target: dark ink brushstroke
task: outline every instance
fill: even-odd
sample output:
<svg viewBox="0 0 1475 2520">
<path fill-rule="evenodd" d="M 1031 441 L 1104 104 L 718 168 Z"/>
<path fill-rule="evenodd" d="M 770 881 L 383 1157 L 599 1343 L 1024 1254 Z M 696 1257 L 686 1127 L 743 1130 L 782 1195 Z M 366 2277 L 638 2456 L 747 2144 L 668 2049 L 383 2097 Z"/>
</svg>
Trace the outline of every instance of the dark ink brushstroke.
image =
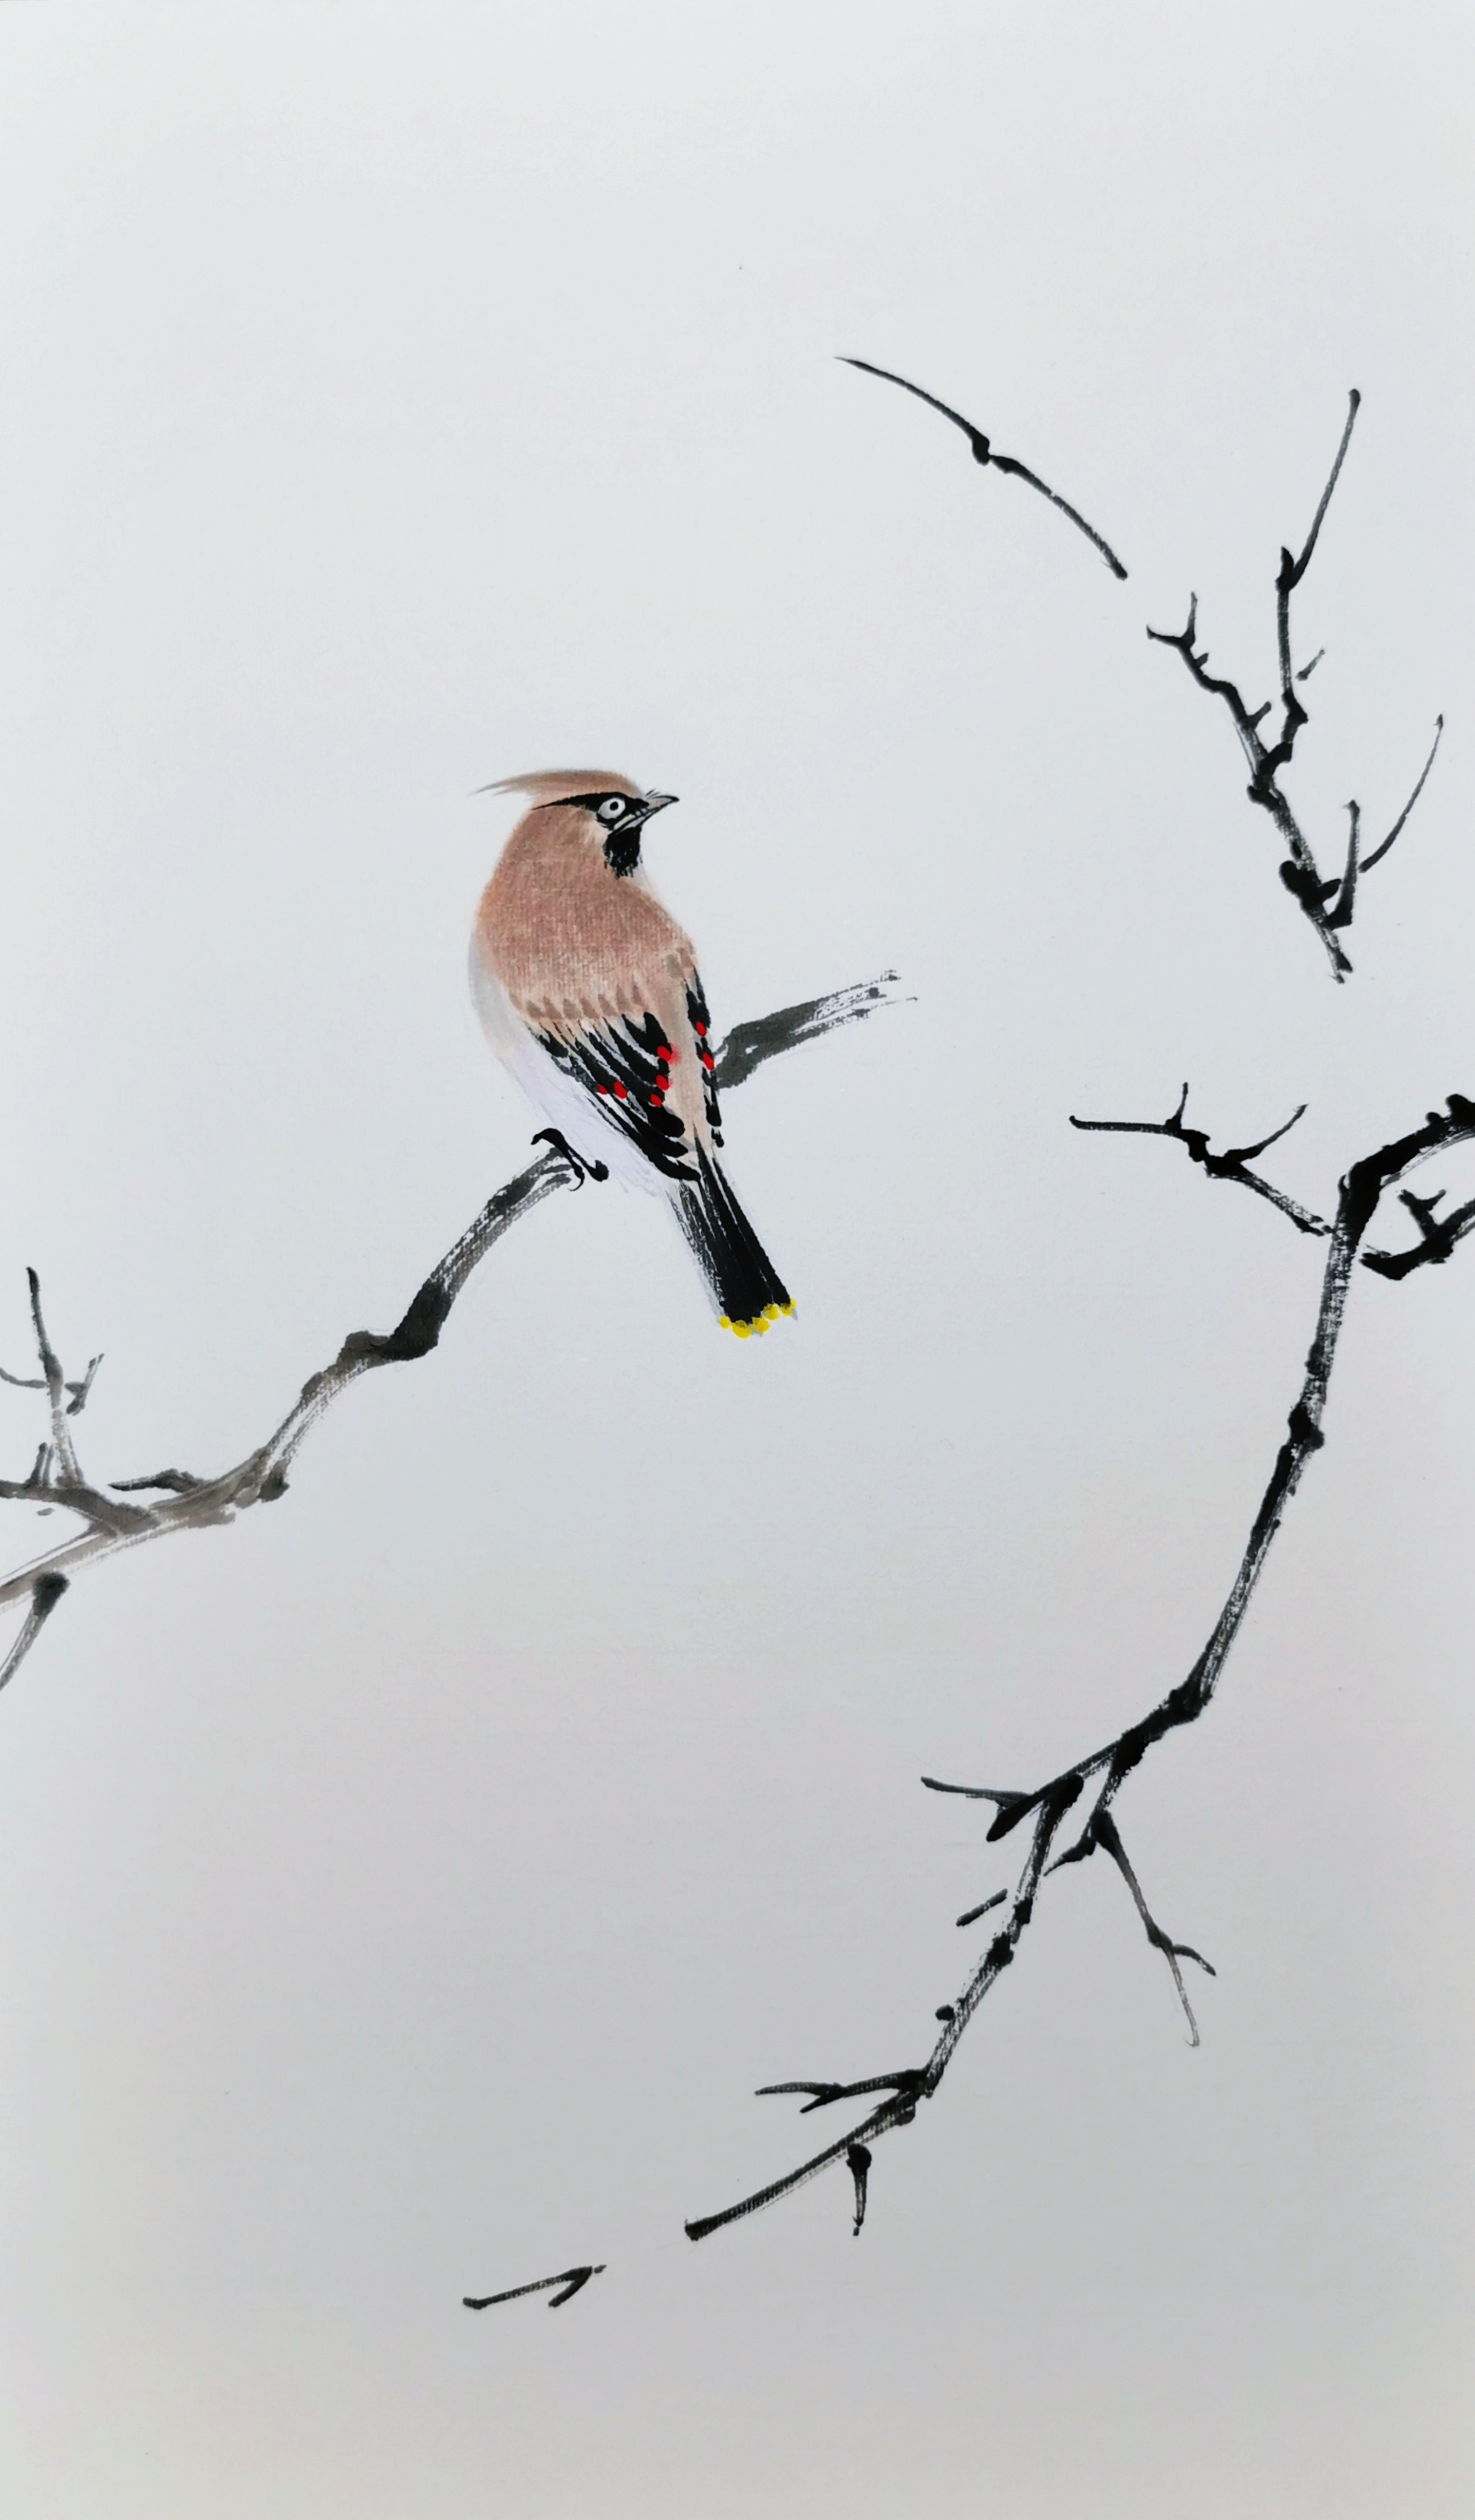
<svg viewBox="0 0 1475 2520">
<path fill-rule="evenodd" d="M 975 463 L 1020 478 L 1062 512 L 1093 545 L 1118 579 L 1125 580 L 1129 572 L 1106 541 L 1078 511 L 1022 462 L 995 451 L 987 435 L 946 403 L 894 372 L 884 370 L 867 360 L 841 355 L 841 362 L 875 377 L 893 382 L 944 416 L 967 437 Z"/>
<path fill-rule="evenodd" d="M 825 2149 L 732 2206 L 684 2225 L 693 2242 L 782 2199 L 834 2164 L 867 2154 L 878 2138 L 913 2123 L 921 2102 L 935 2096 L 969 2020 L 1015 1957 L 1046 1876 L 1104 1851 L 1123 1876 L 1150 1943 L 1167 1961 L 1194 2045 L 1199 2035 L 1179 1963 L 1188 1959 L 1212 1976 L 1214 1966 L 1192 1947 L 1173 1940 L 1155 1920 L 1126 1851 L 1113 1807 L 1126 1782 L 1153 1746 L 1201 1716 L 1209 1706 L 1276 1534 L 1308 1462 L 1324 1444 L 1321 1421 L 1355 1263 L 1392 1279 L 1444 1260 L 1475 1224 L 1475 1199 L 1440 1223 L 1433 1214 L 1440 1198 L 1400 1193 L 1420 1231 L 1420 1241 L 1402 1255 L 1361 1250 L 1383 1194 L 1431 1153 L 1475 1140 L 1475 1100 L 1452 1093 L 1445 1109 L 1348 1168 L 1330 1225 L 1276 1195 L 1272 1200 L 1301 1230 L 1329 1239 L 1314 1333 L 1297 1394 L 1233 1583 L 1209 1638 L 1187 1676 L 1117 1737 L 1033 1788 L 985 1787 L 922 1778 L 932 1790 L 989 1802 L 995 1814 L 986 1837 L 997 1842 L 1033 1816 L 1027 1854 L 1001 1925 L 955 2002 L 935 2010 L 942 2029 L 925 2063 L 905 2072 L 847 2083 L 808 2081 L 763 2087 L 765 2092 L 807 2094 L 806 2110 L 878 2091 L 887 2094 L 870 2114 Z M 1183 1127 L 1183 1101 L 1168 1122 L 1084 1124 L 1178 1138 L 1204 1170 L 1267 1195 L 1270 1188 L 1246 1166 L 1272 1140 L 1211 1159 L 1206 1140 Z M 1085 1825 L 1061 1853 L 1054 1850 L 1063 1821 L 1090 1784 L 1094 1791 Z M 865 2191 L 857 2179 L 857 2230 L 864 2213 Z M 967 1922 L 998 1903 L 967 1912 Z"/>
<path fill-rule="evenodd" d="M 67 1380 L 47 1336 L 36 1273 L 26 1273 L 40 1376 L 23 1378 L 0 1371 L 0 1380 L 46 1394 L 51 1429 L 23 1479 L 0 1479 L 0 1498 L 75 1513 L 82 1531 L 0 1582 L 0 1603 L 25 1602 L 25 1615 L 0 1669 L 0 1688 L 12 1677 L 70 1581 L 83 1567 L 124 1549 L 183 1531 L 224 1526 L 251 1507 L 281 1499 L 299 1447 L 327 1409 L 362 1374 L 384 1366 L 417 1361 L 435 1350 L 448 1316 L 470 1277 L 502 1236 L 553 1193 L 601 1177 L 603 1169 L 580 1160 L 555 1133 L 544 1133 L 548 1151 L 493 1194 L 472 1224 L 424 1280 L 393 1330 L 350 1332 L 331 1365 L 309 1377 L 285 1418 L 260 1446 L 224 1473 L 205 1477 L 175 1467 L 96 1487 L 82 1473 L 69 1421 L 84 1408 L 100 1360 L 94 1357 L 81 1380 Z M 734 1090 L 763 1061 L 900 1001 L 891 973 L 738 1027 L 714 1057 L 721 1084 Z M 155 1491 L 147 1505 L 130 1502 L 132 1495 Z"/>
<path fill-rule="evenodd" d="M 1268 701 L 1252 711 L 1234 681 L 1209 672 L 1207 649 L 1197 646 L 1197 596 L 1190 596 L 1186 624 L 1179 634 L 1147 629 L 1148 639 L 1177 651 L 1197 687 L 1224 702 L 1251 771 L 1247 796 L 1269 816 L 1287 852 L 1278 869 L 1280 878 L 1321 939 L 1335 979 L 1343 982 L 1353 968 L 1338 939 L 1353 922 L 1358 881 L 1387 855 L 1417 803 L 1437 752 L 1445 720 L 1437 718 L 1434 742 L 1419 777 L 1395 824 L 1377 847 L 1360 856 L 1360 807 L 1354 799 L 1347 807 L 1351 826 L 1342 876 L 1323 879 L 1310 843 L 1279 781 L 1291 765 L 1300 732 L 1310 721 L 1299 691 L 1324 653 L 1322 649 L 1299 671 L 1292 659 L 1291 598 L 1308 571 L 1349 447 L 1362 397 L 1353 389 L 1341 439 L 1308 534 L 1298 555 L 1282 547 L 1274 586 L 1280 723 L 1273 742 L 1267 742 L 1260 731 L 1274 704 Z"/>
<path fill-rule="evenodd" d="M 559 2273 L 484 2297 L 464 2297 L 463 2306 L 474 2312 L 543 2291 L 549 2291 L 553 2294 L 547 2306 L 556 2309 L 574 2297 L 594 2276 L 605 2271 L 605 2264 L 591 2264 L 564 2271 Z"/>
<path fill-rule="evenodd" d="M 1304 1102 L 1281 1126 L 1257 1143 L 1212 1154 L 1207 1133 L 1183 1125 L 1189 1088 L 1185 1081 L 1178 1105 L 1165 1122 L 1146 1122 L 1083 1119 L 1069 1114 L 1070 1125 L 1079 1131 L 1126 1134 L 1157 1134 L 1182 1142 L 1192 1160 L 1212 1178 L 1229 1180 L 1251 1189 L 1290 1218 L 1301 1232 L 1314 1236 L 1325 1236 L 1330 1230 L 1326 1222 L 1249 1169 L 1250 1163 L 1290 1131 L 1307 1110 Z"/>
<path fill-rule="evenodd" d="M 866 1019 L 880 1008 L 906 1002 L 895 996 L 896 971 L 885 970 L 872 982 L 855 985 L 807 1002 L 799 1002 L 765 1017 L 735 1025 L 717 1053 L 715 1067 L 716 1085 L 725 1092 L 742 1084 L 765 1060 L 820 1039 L 838 1027 Z"/>
</svg>

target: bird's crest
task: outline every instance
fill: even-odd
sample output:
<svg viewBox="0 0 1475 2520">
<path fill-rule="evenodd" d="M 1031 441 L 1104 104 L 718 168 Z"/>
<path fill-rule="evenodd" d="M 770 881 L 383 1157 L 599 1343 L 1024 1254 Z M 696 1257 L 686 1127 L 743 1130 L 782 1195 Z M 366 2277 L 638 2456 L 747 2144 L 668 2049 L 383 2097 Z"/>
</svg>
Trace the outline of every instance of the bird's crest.
<svg viewBox="0 0 1475 2520">
<path fill-rule="evenodd" d="M 523 792 L 545 802 L 555 802 L 561 796 L 573 797 L 582 794 L 618 792 L 640 797 L 645 793 L 634 781 L 623 775 L 598 770 L 530 772 L 486 785 L 475 792 L 484 793 Z"/>
</svg>

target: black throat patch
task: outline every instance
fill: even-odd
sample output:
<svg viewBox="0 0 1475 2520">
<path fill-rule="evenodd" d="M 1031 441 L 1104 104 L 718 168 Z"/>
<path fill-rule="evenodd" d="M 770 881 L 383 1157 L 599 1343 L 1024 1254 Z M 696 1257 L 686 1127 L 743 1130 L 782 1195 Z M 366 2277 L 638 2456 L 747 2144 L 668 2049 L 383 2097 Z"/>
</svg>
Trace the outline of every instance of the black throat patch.
<svg viewBox="0 0 1475 2520">
<path fill-rule="evenodd" d="M 633 829 L 611 832 L 603 839 L 603 854 L 611 872 L 617 877 L 626 877 L 634 872 L 640 861 L 641 845 L 641 827 L 638 823 Z"/>
</svg>

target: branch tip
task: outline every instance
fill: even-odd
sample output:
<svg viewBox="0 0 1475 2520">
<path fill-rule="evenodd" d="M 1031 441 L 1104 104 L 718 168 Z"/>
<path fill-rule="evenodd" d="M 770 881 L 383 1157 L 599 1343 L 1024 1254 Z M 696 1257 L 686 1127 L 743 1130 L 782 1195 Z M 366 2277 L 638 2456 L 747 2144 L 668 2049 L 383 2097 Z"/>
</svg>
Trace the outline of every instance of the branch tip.
<svg viewBox="0 0 1475 2520">
<path fill-rule="evenodd" d="M 866 360 L 838 353 L 840 362 L 899 386 L 942 415 L 967 438 L 975 462 L 1022 479 L 1065 515 L 1095 549 L 1118 580 L 1125 580 L 1129 572 L 1107 542 L 1070 504 L 1019 460 L 995 452 L 988 436 L 958 411 L 895 372 L 887 371 Z"/>
</svg>

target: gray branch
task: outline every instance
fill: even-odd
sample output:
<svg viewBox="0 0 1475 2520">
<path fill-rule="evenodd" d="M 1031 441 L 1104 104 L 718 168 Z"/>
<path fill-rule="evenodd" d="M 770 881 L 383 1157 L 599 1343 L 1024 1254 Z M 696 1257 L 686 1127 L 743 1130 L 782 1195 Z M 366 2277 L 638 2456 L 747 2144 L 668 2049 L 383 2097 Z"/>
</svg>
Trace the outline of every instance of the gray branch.
<svg viewBox="0 0 1475 2520">
<path fill-rule="evenodd" d="M 81 1382 L 67 1382 L 46 1331 L 36 1275 L 28 1272 L 33 1328 L 41 1373 L 34 1379 L 3 1373 L 4 1381 L 47 1394 L 50 1431 L 25 1478 L 0 1481 L 0 1498 L 72 1512 L 81 1528 L 0 1582 L 0 1602 L 25 1601 L 26 1615 L 0 1669 L 0 1688 L 11 1678 L 76 1573 L 107 1556 L 177 1533 L 229 1524 L 242 1510 L 282 1498 L 296 1455 L 311 1429 L 350 1385 L 379 1367 L 417 1360 L 435 1348 L 450 1311 L 475 1269 L 505 1233 L 555 1192 L 582 1186 L 589 1169 L 554 1133 L 554 1143 L 528 1168 L 494 1193 L 477 1217 L 422 1282 L 396 1327 L 388 1332 L 355 1330 L 346 1337 L 334 1360 L 305 1382 L 295 1402 L 265 1440 L 231 1468 L 208 1477 L 172 1467 L 97 1486 L 83 1472 L 69 1422 L 85 1403 L 98 1361 L 94 1359 Z M 717 1053 L 715 1073 L 726 1090 L 735 1090 L 764 1061 L 901 1002 L 890 973 L 737 1027 Z"/>
</svg>

